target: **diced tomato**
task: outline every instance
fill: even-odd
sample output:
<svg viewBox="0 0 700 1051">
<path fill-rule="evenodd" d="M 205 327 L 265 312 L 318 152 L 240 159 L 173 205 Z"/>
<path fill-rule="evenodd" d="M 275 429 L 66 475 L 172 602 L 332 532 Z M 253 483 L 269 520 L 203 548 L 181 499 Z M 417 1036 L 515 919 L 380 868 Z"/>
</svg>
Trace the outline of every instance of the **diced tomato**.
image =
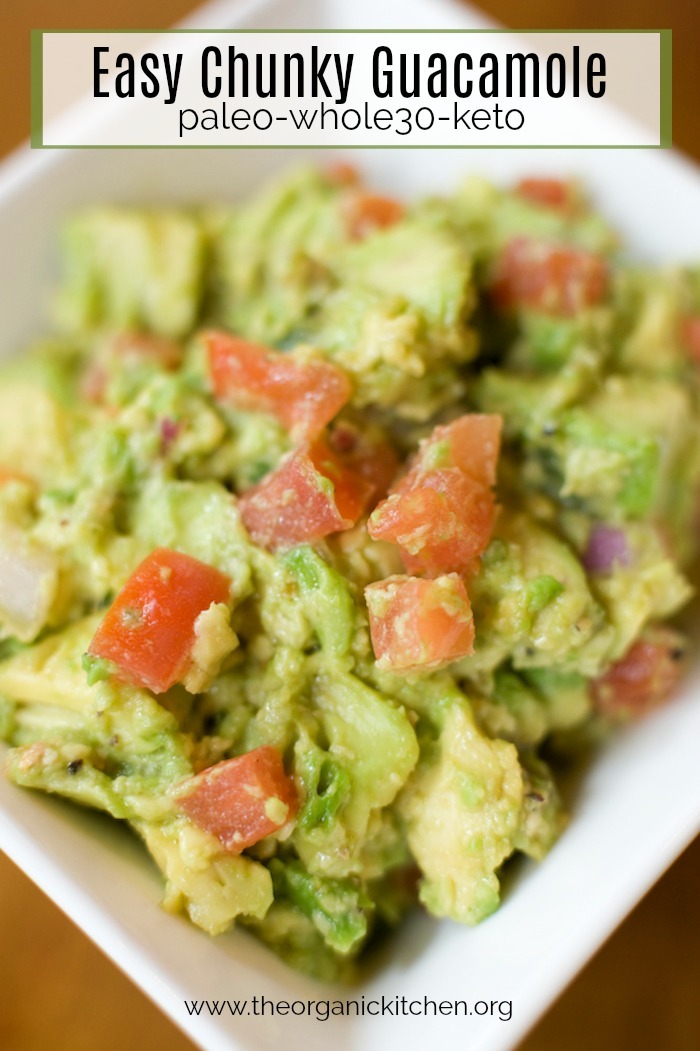
<svg viewBox="0 0 700 1051">
<path fill-rule="evenodd" d="M 649 633 L 648 637 L 635 642 L 627 653 L 602 676 L 592 683 L 592 695 L 594 704 L 598 711 L 612 718 L 634 718 L 642 715 L 650 709 L 661 704 L 669 698 L 679 682 L 682 671 L 683 648 L 681 639 L 671 630 L 661 628 Z"/>
<path fill-rule="evenodd" d="M 475 634 L 471 607 L 464 583 L 458 575 L 454 573 L 430 580 L 406 576 L 394 576 L 368 586 L 365 590 L 373 649 L 379 666 L 396 670 L 431 668 L 450 662 L 472 653 Z"/>
<path fill-rule="evenodd" d="M 688 351 L 691 357 L 696 363 L 700 364 L 700 315 L 689 315 L 682 320 L 681 327 L 681 337 L 685 347 Z"/>
<path fill-rule="evenodd" d="M 272 551 L 305 542 L 313 542 L 333 533 L 351 528 L 363 512 L 372 493 L 372 485 L 358 474 L 345 467 L 323 439 L 319 439 L 311 445 L 303 447 L 288 456 L 277 469 L 239 498 L 239 507 L 243 521 L 255 543 Z"/>
<path fill-rule="evenodd" d="M 496 510 L 493 492 L 455 467 L 424 471 L 415 478 L 410 486 L 392 494 L 375 509 L 368 522 L 368 531 L 373 539 L 391 541 L 399 545 L 404 564 L 409 572 L 436 576 L 449 571 L 461 572 L 467 569 L 474 558 L 484 552 L 492 534 Z"/>
<path fill-rule="evenodd" d="M 606 293 L 607 281 L 607 269 L 604 259 L 599 255 L 574 247 L 550 244 L 525 238 L 517 238 L 508 243 L 496 265 L 495 276 L 492 286 L 492 297 L 497 306 L 506 309 L 529 309 L 557 316 L 569 317 L 600 302 Z"/>
<path fill-rule="evenodd" d="M 342 161 L 336 161 L 331 163 L 324 168 L 324 173 L 329 183 L 333 185 L 342 187 L 355 186 L 359 185 L 360 181 L 360 175 L 356 166 L 348 162 Z"/>
<path fill-rule="evenodd" d="M 80 393 L 83 399 L 94 405 L 100 404 L 104 400 L 108 379 L 107 371 L 104 367 L 96 362 L 91 362 L 82 374 L 80 382 Z"/>
<path fill-rule="evenodd" d="M 0 465 L 0 486 L 13 482 L 19 482 L 27 484 L 33 484 L 31 480 L 26 475 Z"/>
<path fill-rule="evenodd" d="M 371 499 L 375 502 L 386 495 L 399 470 L 399 459 L 391 445 L 382 437 L 377 436 L 365 427 L 361 428 L 342 419 L 330 432 L 329 443 L 341 462 L 366 480 L 372 487 Z"/>
<path fill-rule="evenodd" d="M 298 808 L 298 796 L 294 782 L 285 772 L 280 751 L 272 746 L 262 746 L 240 756 L 220 762 L 186 781 L 176 799 L 179 806 L 196 825 L 217 837 L 228 853 L 237 854 L 268 836 L 280 830 L 295 814 Z"/>
<path fill-rule="evenodd" d="M 214 392 L 222 401 L 237 408 L 271 413 L 280 420 L 297 440 L 307 440 L 316 437 L 351 397 L 351 384 L 346 374 L 334 364 L 319 359 L 302 363 L 289 355 L 254 344 L 235 336 L 221 332 L 209 332 L 205 337 Z"/>
<path fill-rule="evenodd" d="M 402 219 L 405 211 L 402 204 L 390 198 L 365 192 L 358 191 L 349 195 L 345 203 L 344 212 L 345 223 L 350 237 L 355 240 L 361 240 L 378 229 L 388 228 Z"/>
<path fill-rule="evenodd" d="M 495 520 L 496 506 L 491 486 L 495 485 L 502 421 L 499 415 L 468 414 L 446 425 L 436 427 L 430 436 L 422 442 L 409 470 L 395 485 L 389 497 L 381 503 L 370 516 L 368 530 L 373 539 L 390 541 L 399 545 L 406 571 L 434 576 L 453 571 L 462 573 L 473 570 L 475 560 L 488 546 Z"/>
<path fill-rule="evenodd" d="M 475 481 L 486 487 L 495 486 L 502 428 L 502 416 L 494 414 L 474 414 L 465 415 L 446 425 L 436 427 L 430 436 L 420 444 L 418 455 L 409 473 L 412 480 L 416 478 L 417 473 L 429 469 L 443 467 L 457 467 Z"/>
<path fill-rule="evenodd" d="M 534 204 L 564 212 L 570 212 L 575 209 L 576 199 L 571 182 L 567 180 L 548 178 L 531 177 L 522 179 L 516 184 L 515 193 L 520 197 Z"/>
<path fill-rule="evenodd" d="M 89 647 L 89 654 L 114 662 L 119 671 L 119 678 L 161 694 L 182 679 L 189 667 L 195 635 L 195 623 L 199 615 L 214 603 L 228 602 L 230 595 L 230 579 L 218 570 L 187 555 L 168 549 L 161 548 L 155 550 L 137 567 L 115 599 L 98 628 Z"/>
<path fill-rule="evenodd" d="M 122 332 L 111 337 L 107 350 L 124 360 L 149 360 L 167 370 L 175 370 L 181 365 L 183 357 L 183 349 L 178 343 L 154 334 L 139 332 Z"/>
<path fill-rule="evenodd" d="M 347 465 L 323 438 L 318 438 L 308 447 L 308 454 L 316 470 L 333 483 L 335 503 L 342 517 L 355 523 L 365 509 L 373 491 L 373 483 L 359 471 Z"/>
</svg>

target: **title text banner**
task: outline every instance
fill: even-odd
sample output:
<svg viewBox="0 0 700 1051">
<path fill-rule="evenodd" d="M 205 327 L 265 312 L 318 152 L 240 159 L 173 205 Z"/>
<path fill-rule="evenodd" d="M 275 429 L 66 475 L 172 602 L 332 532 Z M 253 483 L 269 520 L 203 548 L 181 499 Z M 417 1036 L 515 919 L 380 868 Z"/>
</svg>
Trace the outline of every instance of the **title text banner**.
<svg viewBox="0 0 700 1051">
<path fill-rule="evenodd" d="M 173 31 L 162 33 L 36 32 L 33 43 L 32 145 L 39 147 L 434 147 L 655 147 L 670 143 L 670 34 L 666 31 L 630 32 L 533 32 L 516 35 L 503 31 L 450 32 L 256 32 Z"/>
</svg>

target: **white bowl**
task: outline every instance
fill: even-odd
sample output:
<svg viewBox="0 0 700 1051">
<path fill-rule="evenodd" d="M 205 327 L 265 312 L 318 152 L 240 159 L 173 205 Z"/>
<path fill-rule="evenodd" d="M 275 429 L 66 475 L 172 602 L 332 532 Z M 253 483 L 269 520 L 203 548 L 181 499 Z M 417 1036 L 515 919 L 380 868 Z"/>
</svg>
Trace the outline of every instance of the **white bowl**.
<svg viewBox="0 0 700 1051">
<path fill-rule="evenodd" d="M 615 738 L 588 769 L 574 799 L 572 823 L 541 866 L 523 865 L 508 885 L 502 909 L 475 930 L 415 917 L 389 942 L 368 979 L 355 990 L 328 989 L 292 972 L 244 932 L 213 939 L 159 909 L 161 879 L 136 840 L 116 823 L 0 781 L 0 847 L 196 1042 L 210 1051 L 287 1048 L 382 1049 L 399 1044 L 406 1051 L 423 1051 L 427 1039 L 445 1050 L 501 1051 L 514 1045 L 582 964 L 700 829 L 700 780 L 696 769 L 700 734 L 700 673 L 696 670 L 675 702 Z M 0 284 L 5 308 L 0 313 L 0 348 L 8 354 L 47 326 L 41 309 L 51 281 L 53 236 L 63 215 L 91 201 L 180 202 L 240 197 L 274 171 L 299 159 L 292 151 L 140 151 L 20 151 L 0 172 Z M 428 151 L 374 150 L 357 157 L 372 182 L 394 193 L 412 195 L 453 186 L 464 173 L 474 170 L 508 183 L 522 173 L 572 172 L 586 180 L 599 207 L 615 222 L 635 254 L 660 261 L 687 260 L 700 253 L 700 178 L 694 166 L 668 151 Z M 341 0 L 272 0 L 266 3 L 218 3 L 202 10 L 195 21 L 202 27 L 401 28 L 472 28 L 486 24 L 478 13 L 442 0 L 354 0 L 352 7 Z M 459 1017 L 363 1016 L 342 1018 L 286 1017 L 253 1014 L 253 996 L 276 1002 L 364 997 L 366 1009 L 372 999 L 494 1001 L 494 1014 Z M 248 1000 L 243 1015 L 190 1016 L 185 1000 Z"/>
</svg>

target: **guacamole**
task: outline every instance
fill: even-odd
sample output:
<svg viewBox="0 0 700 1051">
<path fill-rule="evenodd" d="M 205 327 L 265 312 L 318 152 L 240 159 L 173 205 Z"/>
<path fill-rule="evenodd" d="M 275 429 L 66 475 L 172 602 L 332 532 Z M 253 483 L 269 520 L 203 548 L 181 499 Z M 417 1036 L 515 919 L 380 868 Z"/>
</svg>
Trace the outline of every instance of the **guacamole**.
<svg viewBox="0 0 700 1051">
<path fill-rule="evenodd" d="M 417 903 L 438 917 L 474 925 L 498 907 L 500 868 L 516 852 L 542 859 L 566 821 L 548 761 L 561 743 L 643 714 L 669 697 L 680 676 L 685 641 L 668 622 L 690 597 L 686 571 L 696 552 L 700 457 L 700 273 L 691 269 L 653 270 L 626 261 L 614 233 L 572 181 L 528 178 L 505 190 L 471 177 L 450 196 L 403 204 L 371 192 L 350 167 L 293 172 L 245 203 L 186 209 L 93 207 L 68 218 L 62 236 L 62 276 L 53 302 L 54 333 L 0 369 L 0 737 L 9 744 L 4 770 L 16 785 L 55 793 L 130 823 L 164 875 L 164 906 L 214 935 L 244 924 L 292 965 L 324 978 L 348 977 L 367 946 Z"/>
</svg>

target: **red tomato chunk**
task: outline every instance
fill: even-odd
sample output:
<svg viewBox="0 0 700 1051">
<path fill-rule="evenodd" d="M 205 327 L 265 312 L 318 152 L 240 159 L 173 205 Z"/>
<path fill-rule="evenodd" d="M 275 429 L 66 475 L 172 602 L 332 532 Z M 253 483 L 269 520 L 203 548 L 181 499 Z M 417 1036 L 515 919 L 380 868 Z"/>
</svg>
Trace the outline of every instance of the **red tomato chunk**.
<svg viewBox="0 0 700 1051">
<path fill-rule="evenodd" d="M 576 203 L 576 199 L 572 185 L 569 181 L 559 179 L 530 177 L 520 180 L 515 187 L 516 194 L 531 203 L 544 207 L 564 212 L 574 211 Z"/>
<path fill-rule="evenodd" d="M 214 603 L 226 603 L 230 596 L 230 579 L 218 570 L 187 555 L 168 549 L 156 549 L 137 567 L 121 590 L 96 631 L 89 648 L 90 654 L 113 662 L 119 669 L 120 678 L 132 684 L 150 689 L 155 693 L 165 692 L 185 675 L 190 664 L 192 648 L 195 638 L 195 623 L 199 615 Z"/>
<path fill-rule="evenodd" d="M 365 509 L 375 487 L 374 483 L 365 477 L 361 471 L 348 466 L 323 438 L 319 438 L 309 447 L 308 454 L 317 471 L 333 483 L 336 506 L 343 517 L 354 524 Z"/>
<path fill-rule="evenodd" d="M 635 642 L 625 655 L 591 686 L 594 704 L 598 711 L 610 717 L 631 718 L 642 715 L 652 708 L 661 704 L 669 698 L 681 678 L 683 650 L 679 636 L 667 629 L 658 629 L 646 639 Z"/>
<path fill-rule="evenodd" d="M 135 362 L 149 360 L 167 370 L 176 370 L 182 364 L 183 350 L 179 344 L 160 336 L 133 331 L 120 333 L 113 336 L 109 345 L 109 351 L 128 362 Z"/>
<path fill-rule="evenodd" d="M 272 746 L 262 746 L 240 756 L 220 762 L 185 782 L 182 791 L 177 797 L 178 805 L 196 825 L 217 837 L 228 853 L 237 854 L 282 828 L 298 809 L 298 798 L 294 782 L 285 772 L 280 751 Z"/>
<path fill-rule="evenodd" d="M 682 320 L 681 327 L 681 335 L 682 341 L 690 356 L 696 363 L 700 364 L 700 315 L 689 315 Z"/>
<path fill-rule="evenodd" d="M 402 219 L 405 210 L 402 204 L 390 198 L 364 192 L 351 193 L 345 204 L 345 222 L 350 237 L 355 240 L 361 240 L 378 229 L 388 228 Z"/>
<path fill-rule="evenodd" d="M 0 465 L 0 486 L 14 482 L 19 482 L 31 484 L 31 480 L 25 475 L 12 469 Z"/>
<path fill-rule="evenodd" d="M 334 186 L 340 187 L 357 186 L 360 184 L 361 180 L 359 171 L 356 166 L 348 162 L 338 160 L 329 164 L 323 169 L 327 182 Z"/>
<path fill-rule="evenodd" d="M 365 590 L 373 649 L 379 666 L 396 670 L 406 670 L 437 667 L 472 653 L 475 633 L 471 607 L 464 583 L 456 573 L 430 580 L 406 576 L 394 576 L 368 586 Z"/>
<path fill-rule="evenodd" d="M 491 487 L 495 485 L 502 427 L 502 416 L 494 414 L 479 414 L 475 413 L 462 416 L 447 425 L 436 427 L 430 436 L 420 444 L 419 454 L 410 474 L 415 477 L 416 472 L 439 467 L 455 467 L 481 485 Z"/>
<path fill-rule="evenodd" d="M 385 497 L 399 470 L 399 458 L 389 443 L 360 429 L 357 425 L 341 420 L 333 428 L 329 436 L 329 444 L 342 463 L 351 470 L 365 479 L 372 487 L 371 502 Z"/>
<path fill-rule="evenodd" d="M 607 269 L 603 257 L 584 250 L 563 245 L 555 245 L 518 237 L 506 246 L 496 267 L 495 279 L 492 286 L 492 296 L 496 305 L 506 309 L 529 309 L 556 316 L 569 317 L 600 302 L 606 293 L 607 281 Z"/>
<path fill-rule="evenodd" d="M 409 572 L 421 572 L 434 577 L 449 571 L 464 572 L 477 556 L 484 551 L 492 534 L 496 509 L 493 493 L 464 474 L 456 467 L 424 472 L 408 490 L 393 494 L 377 508 L 370 518 L 368 528 L 373 539 L 391 541 L 399 545 L 404 563 Z"/>
<path fill-rule="evenodd" d="M 350 380 L 340 368 L 322 359 L 301 363 L 287 354 L 275 351 L 222 332 L 212 332 L 205 336 L 211 377 L 215 395 L 223 402 L 239 409 L 267 412 L 275 416 L 298 441 L 316 437 L 352 396 Z"/>
<path fill-rule="evenodd" d="M 491 537 L 495 520 L 496 506 L 491 486 L 495 483 L 502 421 L 498 415 L 473 414 L 464 416 L 447 425 L 437 427 L 421 445 L 411 468 L 395 487 L 393 493 L 375 509 L 368 522 L 369 533 L 374 539 L 395 542 L 400 548 L 407 572 L 439 576 L 442 572 L 467 572 L 474 559 L 484 551 Z"/>
<path fill-rule="evenodd" d="M 239 507 L 243 521 L 255 543 L 270 550 L 275 550 L 306 542 L 313 542 L 333 533 L 351 528 L 363 512 L 373 492 L 373 486 L 360 475 L 344 466 L 324 440 L 320 439 L 311 445 L 304 447 L 289 455 L 276 470 L 239 498 Z"/>
</svg>

